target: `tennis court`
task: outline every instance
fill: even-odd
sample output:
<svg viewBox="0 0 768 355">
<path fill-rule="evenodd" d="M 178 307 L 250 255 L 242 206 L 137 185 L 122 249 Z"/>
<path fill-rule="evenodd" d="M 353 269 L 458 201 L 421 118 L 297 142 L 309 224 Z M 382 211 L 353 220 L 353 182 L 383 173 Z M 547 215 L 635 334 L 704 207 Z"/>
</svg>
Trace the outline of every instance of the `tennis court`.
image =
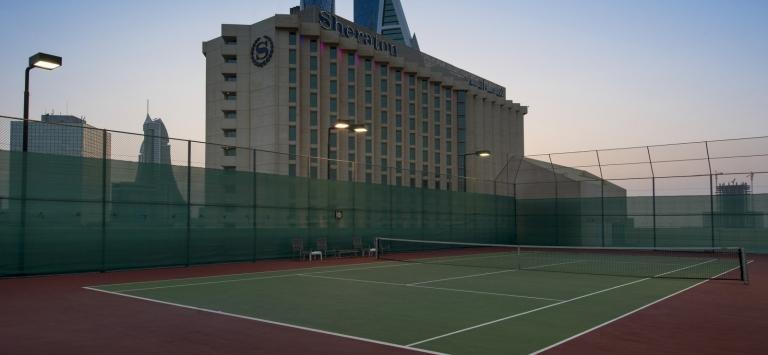
<svg viewBox="0 0 768 355">
<path fill-rule="evenodd" d="M 528 248 L 413 241 L 392 239 L 379 241 L 381 261 L 376 263 L 310 268 L 86 287 L 91 290 L 232 316 L 273 323 L 430 352 L 458 354 L 527 353 L 540 351 L 602 324 L 713 278 L 732 279 L 735 284 L 746 275 L 741 272 L 746 264 L 739 250 L 719 249 L 664 250 L 563 248 Z"/>
</svg>

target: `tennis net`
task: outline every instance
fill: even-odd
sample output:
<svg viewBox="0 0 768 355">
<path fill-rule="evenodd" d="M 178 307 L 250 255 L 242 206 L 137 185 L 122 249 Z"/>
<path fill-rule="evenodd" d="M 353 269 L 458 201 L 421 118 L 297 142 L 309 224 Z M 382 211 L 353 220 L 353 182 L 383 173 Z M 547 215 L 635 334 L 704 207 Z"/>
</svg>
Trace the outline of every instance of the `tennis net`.
<svg viewBox="0 0 768 355">
<path fill-rule="evenodd" d="M 393 238 L 377 238 L 376 243 L 377 257 L 384 260 L 468 267 L 588 274 L 653 278 L 718 279 L 741 280 L 748 283 L 746 255 L 743 248 L 731 247 L 704 248 L 700 247 L 681 248 L 613 248 L 509 245 L 417 240 Z"/>
</svg>

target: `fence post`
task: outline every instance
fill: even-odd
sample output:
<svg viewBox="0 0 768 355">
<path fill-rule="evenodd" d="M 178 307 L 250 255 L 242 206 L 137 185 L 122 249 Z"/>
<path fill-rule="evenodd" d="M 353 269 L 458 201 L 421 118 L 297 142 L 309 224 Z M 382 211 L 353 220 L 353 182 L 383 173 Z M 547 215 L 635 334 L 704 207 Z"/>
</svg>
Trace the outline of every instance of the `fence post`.
<svg viewBox="0 0 768 355">
<path fill-rule="evenodd" d="M 252 149 L 252 211 L 252 215 L 253 251 L 252 262 L 256 262 L 257 258 L 257 174 L 256 165 L 257 161 L 256 156 L 257 152 L 256 149 Z"/>
<path fill-rule="evenodd" d="M 646 148 L 649 160 L 649 164 L 652 176 L 652 224 L 653 242 L 652 244 L 654 248 L 657 246 L 657 237 L 656 214 L 656 196 L 655 179 L 655 175 L 652 162 L 649 146 L 646 146 Z"/>
<path fill-rule="evenodd" d="M 186 232 L 186 266 L 189 267 L 191 263 L 191 213 L 192 215 L 191 208 L 191 140 L 187 140 L 187 153 L 188 157 L 187 162 L 187 209 Z"/>
<path fill-rule="evenodd" d="M 560 245 L 560 239 L 559 241 L 560 231 L 560 219 L 558 197 L 559 199 L 557 176 L 551 156 L 551 154 L 547 154 L 549 159 L 553 174 L 555 191 L 555 211 L 554 216 L 555 214 L 556 241 L 555 245 Z"/>
<path fill-rule="evenodd" d="M 600 198 L 601 202 L 601 224 L 600 222 L 601 230 L 601 246 L 605 248 L 605 217 L 604 184 L 605 180 L 603 175 L 601 161 L 600 163 L 599 151 L 595 150 L 598 165 L 600 174 L 601 196 Z"/>
<path fill-rule="evenodd" d="M 107 210 L 106 206 L 107 198 L 107 171 L 108 173 L 107 164 L 108 164 L 107 157 L 107 141 L 108 133 L 106 129 L 102 129 L 102 183 L 101 216 L 101 256 L 100 254 L 101 262 L 101 272 L 105 272 L 107 268 L 106 265 L 106 232 Z"/>
<path fill-rule="evenodd" d="M 715 248 L 715 229 L 714 200 L 714 196 L 713 179 L 711 162 L 708 145 L 708 141 L 704 141 L 705 149 L 707 155 L 707 159 L 709 172 L 710 201 L 710 214 L 711 218 L 710 222 L 711 242 L 711 246 Z"/>
</svg>

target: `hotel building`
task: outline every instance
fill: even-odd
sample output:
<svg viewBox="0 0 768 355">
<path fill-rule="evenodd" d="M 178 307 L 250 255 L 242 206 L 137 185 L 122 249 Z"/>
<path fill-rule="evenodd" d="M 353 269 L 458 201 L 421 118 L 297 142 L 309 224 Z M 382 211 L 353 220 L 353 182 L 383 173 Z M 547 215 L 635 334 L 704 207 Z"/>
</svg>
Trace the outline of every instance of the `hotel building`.
<svg viewBox="0 0 768 355">
<path fill-rule="evenodd" d="M 206 149 L 206 167 L 211 168 L 268 173 L 460 191 L 466 187 L 457 178 L 462 175 L 472 179 L 493 180 L 512 157 L 523 155 L 523 120 L 528 108 L 507 99 L 504 87 L 440 60 L 317 7 L 296 8 L 289 14 L 279 14 L 251 25 L 222 25 L 222 36 L 203 43 L 203 53 L 206 58 L 206 141 L 210 143 Z M 365 133 L 330 128 L 340 121 L 361 124 L 368 128 Z M 492 184 L 469 184 L 468 190 L 491 192 Z M 483 159 L 471 154 L 480 150 L 492 151 L 491 157 Z M 258 153 L 235 147 L 278 152 L 283 154 Z"/>
</svg>

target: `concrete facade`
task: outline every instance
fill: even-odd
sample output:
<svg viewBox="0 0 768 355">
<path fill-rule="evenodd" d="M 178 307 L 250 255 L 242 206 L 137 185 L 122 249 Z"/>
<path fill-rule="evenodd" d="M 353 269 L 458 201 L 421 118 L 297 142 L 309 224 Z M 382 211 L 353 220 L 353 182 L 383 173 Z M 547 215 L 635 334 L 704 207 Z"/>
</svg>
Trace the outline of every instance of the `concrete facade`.
<svg viewBox="0 0 768 355">
<path fill-rule="evenodd" d="M 528 108 L 505 98 L 505 88 L 416 50 L 388 40 L 347 20 L 315 8 L 302 10 L 294 9 L 290 15 L 277 15 L 252 25 L 222 25 L 222 36 L 203 43 L 203 52 L 206 57 L 206 140 L 209 144 L 206 151 L 206 167 L 211 168 L 259 172 L 407 186 L 460 190 L 457 176 L 492 181 L 510 157 L 523 156 L 523 120 Z M 340 120 L 364 124 L 368 130 L 365 134 L 329 130 L 333 123 Z M 491 159 L 467 156 L 465 169 L 463 155 L 477 150 L 491 150 Z M 470 184 L 467 189 L 492 190 L 492 184 Z M 325 158 L 340 160 L 329 165 Z M 280 152 L 275 154 L 255 150 Z"/>
</svg>

